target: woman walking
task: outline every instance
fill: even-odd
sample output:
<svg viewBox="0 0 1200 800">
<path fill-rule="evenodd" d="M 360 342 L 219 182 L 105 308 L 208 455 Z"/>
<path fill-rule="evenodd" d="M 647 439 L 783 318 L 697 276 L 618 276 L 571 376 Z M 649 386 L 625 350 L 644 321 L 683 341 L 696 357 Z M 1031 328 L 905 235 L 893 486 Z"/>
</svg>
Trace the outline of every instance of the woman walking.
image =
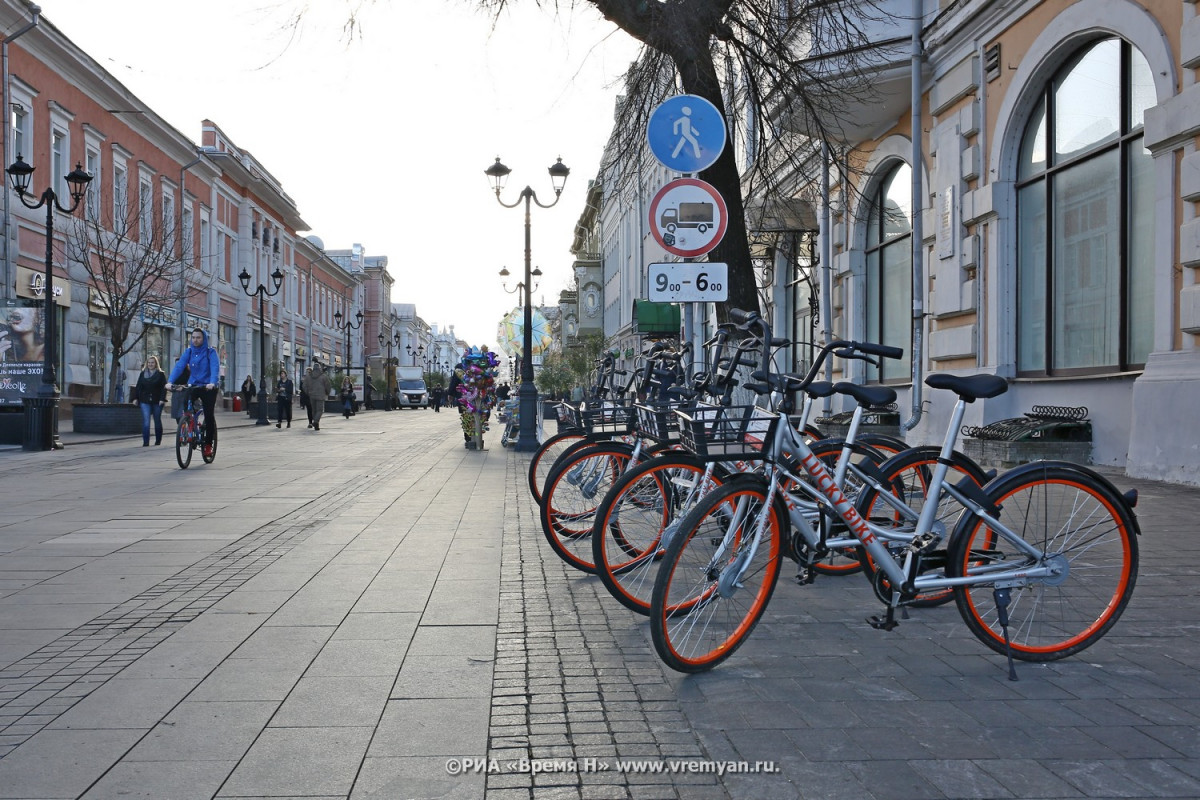
<svg viewBox="0 0 1200 800">
<path fill-rule="evenodd" d="M 257 388 L 251 376 L 248 373 L 241 387 L 240 393 L 242 397 L 243 405 L 244 410 L 249 414 L 250 408 L 250 403 L 256 397 Z"/>
<path fill-rule="evenodd" d="M 142 427 L 143 447 L 149 446 L 150 423 L 153 418 L 155 435 L 155 446 L 160 445 L 163 431 L 161 415 L 166 398 L 166 375 L 161 371 L 157 357 L 149 355 L 142 370 L 139 374 L 133 393 L 132 401 L 139 404 L 142 414 Z"/>
<path fill-rule="evenodd" d="M 286 371 L 281 371 L 276 384 L 277 421 L 276 427 L 280 428 L 285 418 L 290 429 L 292 418 L 292 402 L 294 391 L 294 385 Z"/>
</svg>

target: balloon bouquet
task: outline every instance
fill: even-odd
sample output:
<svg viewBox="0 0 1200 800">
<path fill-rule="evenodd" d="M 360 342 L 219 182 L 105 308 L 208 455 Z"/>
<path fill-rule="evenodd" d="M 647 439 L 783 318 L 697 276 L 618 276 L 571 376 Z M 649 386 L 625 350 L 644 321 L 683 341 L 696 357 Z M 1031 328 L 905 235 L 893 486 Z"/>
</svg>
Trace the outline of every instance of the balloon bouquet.
<svg viewBox="0 0 1200 800">
<path fill-rule="evenodd" d="M 488 418 L 496 400 L 495 389 L 495 379 L 499 364 L 497 357 L 484 346 L 467 350 L 455 370 L 458 381 L 460 416 L 468 449 L 483 449 L 483 435 L 488 429 Z"/>
</svg>

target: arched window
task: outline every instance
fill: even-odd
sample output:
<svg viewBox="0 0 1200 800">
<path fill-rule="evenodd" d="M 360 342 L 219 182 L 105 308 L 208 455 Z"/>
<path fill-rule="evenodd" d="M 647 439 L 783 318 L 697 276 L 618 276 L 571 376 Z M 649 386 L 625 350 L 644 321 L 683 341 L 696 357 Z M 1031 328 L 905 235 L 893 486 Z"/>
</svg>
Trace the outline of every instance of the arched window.
<svg viewBox="0 0 1200 800">
<path fill-rule="evenodd" d="M 1152 346 L 1154 190 L 1152 159 L 1143 145 L 1144 111 L 1155 103 L 1153 78 L 1144 56 L 1126 42 L 1112 37 L 1087 46 L 1059 70 L 1042 93 L 1022 137 L 1018 175 L 1018 373 L 1029 375 L 1059 375 L 1126 370 L 1144 364 Z"/>
<path fill-rule="evenodd" d="M 866 340 L 901 347 L 906 355 L 902 360 L 884 359 L 881 368 L 868 367 L 868 381 L 898 382 L 910 379 L 912 299 L 912 235 L 911 212 L 912 174 L 910 165 L 901 162 L 895 165 L 878 184 L 871 197 L 866 242 Z"/>
</svg>

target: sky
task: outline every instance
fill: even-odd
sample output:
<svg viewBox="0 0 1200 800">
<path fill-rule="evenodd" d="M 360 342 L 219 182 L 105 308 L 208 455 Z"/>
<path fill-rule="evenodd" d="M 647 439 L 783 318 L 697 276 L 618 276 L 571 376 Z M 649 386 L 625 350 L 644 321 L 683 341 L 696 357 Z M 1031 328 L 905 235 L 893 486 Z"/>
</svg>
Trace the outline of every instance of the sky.
<svg viewBox="0 0 1200 800">
<path fill-rule="evenodd" d="M 498 157 L 513 170 L 502 198 L 510 204 L 529 185 L 546 204 L 555 197 L 547 170 L 559 156 L 572 171 L 558 206 L 532 210 L 532 263 L 545 273 L 533 296 L 534 304 L 556 304 L 559 292 L 571 284 L 571 238 L 611 129 L 620 76 L 637 53 L 634 41 L 583 2 L 578 9 L 539 9 L 532 0 L 513 0 L 512 9 L 497 20 L 466 0 L 41 0 L 42 14 L 158 114 L 193 141 L 200 141 L 202 119 L 210 119 L 275 177 L 328 250 L 363 244 L 368 255 L 386 255 L 395 281 L 392 302 L 413 303 L 426 323 L 449 327 L 472 345 L 493 344 L 499 319 L 518 303 L 517 294 L 505 294 L 498 271 L 508 266 L 512 290 L 524 267 L 524 217 L 522 209 L 499 206 L 483 172 Z M 343 27 L 353 6 L 358 8 L 359 35 L 347 36 Z M 287 20 L 304 8 L 302 25 L 290 27 Z"/>
</svg>

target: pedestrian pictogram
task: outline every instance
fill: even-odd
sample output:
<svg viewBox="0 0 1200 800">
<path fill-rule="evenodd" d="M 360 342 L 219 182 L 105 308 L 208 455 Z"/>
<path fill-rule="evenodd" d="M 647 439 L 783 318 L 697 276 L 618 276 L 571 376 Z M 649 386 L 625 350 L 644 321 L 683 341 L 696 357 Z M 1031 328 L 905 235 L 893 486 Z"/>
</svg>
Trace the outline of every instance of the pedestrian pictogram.
<svg viewBox="0 0 1200 800">
<path fill-rule="evenodd" d="M 668 168 L 681 173 L 696 173 L 708 168 L 716 161 L 724 149 L 726 137 L 726 125 L 720 111 L 710 102 L 696 95 L 678 95 L 665 101 L 654 109 L 647 126 L 647 138 L 652 152 L 658 161 Z"/>
<path fill-rule="evenodd" d="M 697 179 L 685 178 L 670 182 L 657 193 L 650 204 L 650 227 L 656 241 L 668 252 L 683 257 L 695 257 L 711 251 L 722 239 L 726 229 L 728 216 L 724 201 L 713 186 Z"/>
</svg>

